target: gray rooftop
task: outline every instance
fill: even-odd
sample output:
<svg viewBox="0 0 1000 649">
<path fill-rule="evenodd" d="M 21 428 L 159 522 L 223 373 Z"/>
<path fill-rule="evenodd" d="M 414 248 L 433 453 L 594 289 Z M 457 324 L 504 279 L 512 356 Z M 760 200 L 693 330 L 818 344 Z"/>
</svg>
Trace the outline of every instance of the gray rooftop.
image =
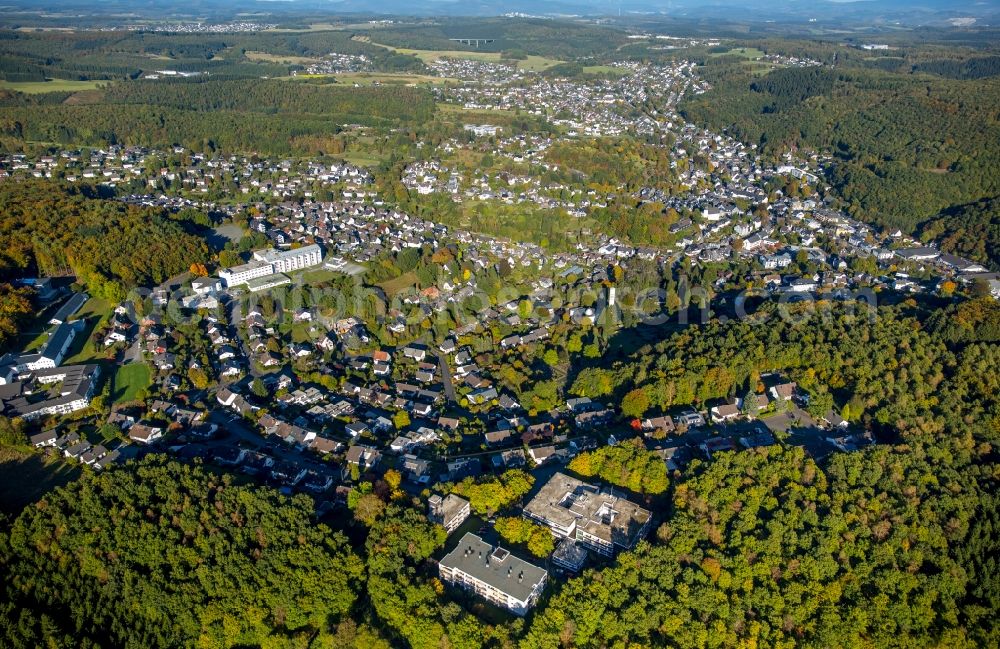
<svg viewBox="0 0 1000 649">
<path fill-rule="evenodd" d="M 475 534 L 466 533 L 455 548 L 440 561 L 441 565 L 448 568 L 456 568 L 521 601 L 527 601 L 532 592 L 547 576 L 547 571 L 515 556 L 505 549 L 498 546 L 495 548 Z"/>
<path fill-rule="evenodd" d="M 432 520 L 445 526 L 459 516 L 469 504 L 469 501 L 455 494 L 449 494 L 443 498 L 438 495 L 431 496 L 429 500 Z"/>
<path fill-rule="evenodd" d="M 86 303 L 89 297 L 86 293 L 76 293 L 69 298 L 50 320 L 50 322 L 57 323 L 64 323 Z"/>
<path fill-rule="evenodd" d="M 606 541 L 625 547 L 631 547 L 638 539 L 639 532 L 652 516 L 649 511 L 629 501 L 613 490 L 586 483 L 562 473 L 556 473 L 524 508 L 526 514 L 555 523 L 563 527 L 569 527 L 575 519 L 577 528 Z"/>
<path fill-rule="evenodd" d="M 59 353 L 66 344 L 68 338 L 75 335 L 75 328 L 69 324 L 63 323 L 56 326 L 49 337 L 45 342 L 39 353 L 46 357 L 54 359 L 57 353 Z"/>
</svg>

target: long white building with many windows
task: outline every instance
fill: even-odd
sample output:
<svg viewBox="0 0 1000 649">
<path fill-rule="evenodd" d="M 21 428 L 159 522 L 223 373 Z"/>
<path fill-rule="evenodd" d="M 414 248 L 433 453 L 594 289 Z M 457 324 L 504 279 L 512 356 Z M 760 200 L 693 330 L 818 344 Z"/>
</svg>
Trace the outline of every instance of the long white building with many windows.
<svg viewBox="0 0 1000 649">
<path fill-rule="evenodd" d="M 272 273 L 286 273 L 322 264 L 322 252 L 319 246 L 314 243 L 300 248 L 285 250 L 267 249 L 254 252 L 254 259 L 272 264 Z"/>
<path fill-rule="evenodd" d="M 225 281 L 227 287 L 239 286 L 245 284 L 254 279 L 266 276 L 273 274 L 273 268 L 271 264 L 263 261 L 256 260 L 248 263 L 221 270 L 219 273 L 220 278 Z"/>
<path fill-rule="evenodd" d="M 221 270 L 218 274 L 228 287 L 240 286 L 259 278 L 296 271 L 320 265 L 324 256 L 321 249 L 316 243 L 299 248 L 286 250 L 268 249 L 254 251 L 252 260 L 248 263 Z"/>
</svg>

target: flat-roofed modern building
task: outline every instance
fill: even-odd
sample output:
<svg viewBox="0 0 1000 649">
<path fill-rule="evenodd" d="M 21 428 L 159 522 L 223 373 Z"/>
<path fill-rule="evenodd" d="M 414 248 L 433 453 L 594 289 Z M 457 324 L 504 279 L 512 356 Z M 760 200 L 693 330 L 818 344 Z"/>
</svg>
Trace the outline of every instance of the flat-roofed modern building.
<svg viewBox="0 0 1000 649">
<path fill-rule="evenodd" d="M 250 292 L 257 292 L 283 285 L 290 284 L 292 279 L 281 273 L 275 273 L 250 280 L 246 283 L 247 287 Z"/>
<path fill-rule="evenodd" d="M 218 276 L 225 281 L 227 288 L 250 283 L 253 280 L 268 276 L 290 272 L 316 266 L 322 263 L 323 253 L 319 246 L 314 243 L 300 248 L 285 250 L 278 250 L 272 248 L 254 251 L 252 260 L 248 263 L 221 270 Z"/>
<path fill-rule="evenodd" d="M 554 564 L 571 572 L 579 572 L 586 560 L 588 555 L 587 551 L 572 539 L 568 538 L 563 538 L 559 543 L 551 557 Z"/>
<path fill-rule="evenodd" d="M 590 484 L 561 473 L 556 473 L 542 488 L 523 510 L 524 516 L 549 527 L 556 537 L 575 539 L 578 544 L 606 556 L 612 556 L 619 550 L 633 548 L 648 531 L 651 519 L 651 513 L 612 489 Z"/>
<path fill-rule="evenodd" d="M 487 600 L 520 616 L 525 615 L 537 602 L 544 588 L 548 575 L 546 570 L 514 556 L 510 551 L 498 546 L 494 547 L 475 534 L 466 533 L 456 547 L 439 562 L 439 574 L 442 580 L 470 591 Z"/>
<path fill-rule="evenodd" d="M 435 494 L 430 497 L 428 502 L 429 508 L 429 518 L 431 522 L 442 525 L 449 534 L 455 531 L 470 515 L 470 501 L 454 494 L 449 494 L 443 498 Z"/>
<path fill-rule="evenodd" d="M 248 263 L 221 270 L 219 273 L 220 278 L 225 282 L 227 287 L 231 287 L 245 284 L 251 280 L 273 274 L 273 266 L 269 262 L 255 260 Z"/>
<path fill-rule="evenodd" d="M 267 249 L 254 252 L 254 258 L 272 265 L 274 273 L 286 273 L 322 264 L 322 251 L 318 245 L 312 244 L 298 248 L 286 250 Z"/>
</svg>

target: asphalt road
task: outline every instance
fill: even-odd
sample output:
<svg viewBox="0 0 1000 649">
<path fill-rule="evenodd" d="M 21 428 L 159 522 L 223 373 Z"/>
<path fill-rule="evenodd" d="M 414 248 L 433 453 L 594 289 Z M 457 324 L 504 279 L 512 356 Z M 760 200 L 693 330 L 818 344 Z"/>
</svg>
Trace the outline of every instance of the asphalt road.
<svg viewBox="0 0 1000 649">
<path fill-rule="evenodd" d="M 449 365 L 445 354 L 438 354 L 438 362 L 441 374 L 444 392 L 449 402 L 456 403 L 456 394 Z"/>
</svg>

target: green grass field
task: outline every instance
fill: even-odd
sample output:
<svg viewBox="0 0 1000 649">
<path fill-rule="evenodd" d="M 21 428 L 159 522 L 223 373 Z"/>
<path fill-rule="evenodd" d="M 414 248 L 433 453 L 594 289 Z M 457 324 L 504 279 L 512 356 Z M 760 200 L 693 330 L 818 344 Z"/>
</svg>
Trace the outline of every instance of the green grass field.
<svg viewBox="0 0 1000 649">
<path fill-rule="evenodd" d="M 64 462 L 59 457 L 47 458 L 40 454 L 25 450 L 8 447 L 0 447 L 0 511 L 13 516 L 17 514 L 26 506 L 38 500 L 55 487 L 64 485 L 80 476 L 80 467 Z"/>
<path fill-rule="evenodd" d="M 361 151 L 349 151 L 342 154 L 344 160 L 352 164 L 363 167 L 372 167 L 377 166 L 388 159 L 388 155 L 378 155 L 373 152 Z"/>
<path fill-rule="evenodd" d="M 541 71 L 562 63 L 564 61 L 533 55 L 528 55 L 526 59 L 518 61 L 518 67 L 523 70 L 530 71 Z"/>
<path fill-rule="evenodd" d="M 145 363 L 134 362 L 120 367 L 113 378 L 112 396 L 114 403 L 132 401 L 136 399 L 139 391 L 152 385 L 151 368 Z"/>
<path fill-rule="evenodd" d="M 248 51 L 244 52 L 244 56 L 250 61 L 261 62 L 308 65 L 316 62 L 320 59 L 309 57 L 304 57 L 291 55 L 275 54 L 259 51 Z"/>
<path fill-rule="evenodd" d="M 344 274 L 325 268 L 321 268 L 303 272 L 297 275 L 292 275 L 293 281 L 300 276 L 304 283 L 311 285 L 315 285 L 330 281 Z"/>
<path fill-rule="evenodd" d="M 107 321 L 112 311 L 111 305 L 103 299 L 95 298 L 90 298 L 72 319 L 77 320 L 82 319 L 86 320 L 86 326 L 78 332 L 63 364 L 78 364 L 91 362 L 97 360 L 103 360 L 104 356 L 100 351 L 95 351 L 90 341 L 90 337 L 96 329 L 102 328 Z"/>
<path fill-rule="evenodd" d="M 410 287 L 415 286 L 417 282 L 416 273 L 410 272 L 401 275 L 396 278 L 382 282 L 379 285 L 387 295 L 390 297 Z"/>
<path fill-rule="evenodd" d="M 726 52 L 721 52 L 713 53 L 709 56 L 715 57 L 728 56 L 739 56 L 751 60 L 758 59 L 764 56 L 764 52 L 756 48 L 733 48 Z"/>
<path fill-rule="evenodd" d="M 94 81 L 64 80 L 59 79 L 52 79 L 42 82 L 12 82 L 4 80 L 0 80 L 0 89 L 16 91 L 28 94 L 35 94 L 51 92 L 73 92 L 85 90 L 92 90 L 98 88 L 100 84 L 108 82 Z"/>
<path fill-rule="evenodd" d="M 584 66 L 583 71 L 588 74 L 604 74 L 618 76 L 626 76 L 627 71 L 618 67 L 606 65 L 594 65 L 590 66 Z"/>
<path fill-rule="evenodd" d="M 423 50 L 404 48 L 398 48 L 380 43 L 370 42 L 372 44 L 404 54 L 415 55 L 427 64 L 444 57 L 460 59 L 499 62 L 502 58 L 501 52 L 486 52 L 463 50 Z M 559 64 L 564 61 L 529 54 L 525 59 L 517 61 L 518 67 L 523 70 L 532 71 L 540 71 Z"/>
</svg>

